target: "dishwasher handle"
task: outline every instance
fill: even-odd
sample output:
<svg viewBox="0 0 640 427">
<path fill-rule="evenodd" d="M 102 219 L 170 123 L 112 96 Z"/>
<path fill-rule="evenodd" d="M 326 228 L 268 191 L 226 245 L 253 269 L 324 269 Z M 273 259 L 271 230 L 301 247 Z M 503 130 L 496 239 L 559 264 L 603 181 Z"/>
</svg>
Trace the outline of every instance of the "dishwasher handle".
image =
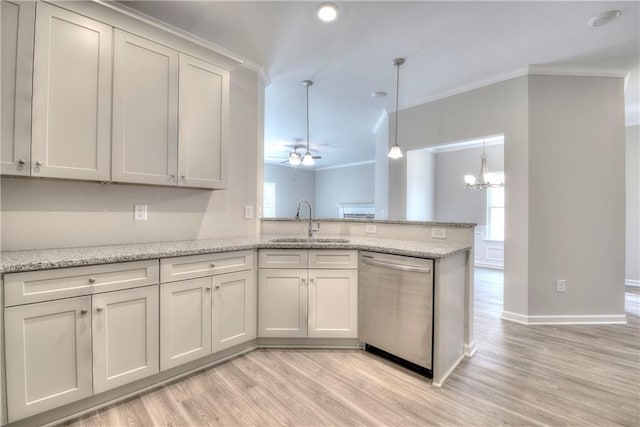
<svg viewBox="0 0 640 427">
<path fill-rule="evenodd" d="M 408 266 L 400 264 L 390 263 L 372 259 L 368 257 L 361 257 L 361 263 L 377 266 L 403 271 L 424 273 L 425 274 L 431 274 L 431 268 L 425 267 L 427 268 L 420 267 Z"/>
</svg>

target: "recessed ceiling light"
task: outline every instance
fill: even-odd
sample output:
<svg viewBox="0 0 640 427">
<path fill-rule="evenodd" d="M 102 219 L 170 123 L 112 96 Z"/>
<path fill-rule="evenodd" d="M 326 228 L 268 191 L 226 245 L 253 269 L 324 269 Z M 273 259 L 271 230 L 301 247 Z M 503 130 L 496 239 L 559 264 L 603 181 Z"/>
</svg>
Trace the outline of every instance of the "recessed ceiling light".
<svg viewBox="0 0 640 427">
<path fill-rule="evenodd" d="M 338 9 L 336 5 L 332 3 L 323 3 L 318 6 L 317 11 L 317 15 L 319 19 L 325 22 L 330 22 L 334 21 L 337 17 L 337 13 Z"/>
<path fill-rule="evenodd" d="M 377 91 L 375 92 L 374 92 L 370 95 L 374 98 L 381 98 L 386 97 L 387 93 L 383 91 Z"/>
<path fill-rule="evenodd" d="M 622 12 L 618 10 L 612 10 L 596 15 L 589 19 L 588 25 L 592 27 L 598 27 L 603 26 L 618 18 L 622 15 Z"/>
</svg>

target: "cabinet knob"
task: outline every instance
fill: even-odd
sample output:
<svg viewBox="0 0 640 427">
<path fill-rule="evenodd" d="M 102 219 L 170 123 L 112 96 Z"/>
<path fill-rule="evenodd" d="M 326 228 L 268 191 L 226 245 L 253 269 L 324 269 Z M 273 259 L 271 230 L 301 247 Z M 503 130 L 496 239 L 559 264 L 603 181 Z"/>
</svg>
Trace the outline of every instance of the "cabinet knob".
<svg viewBox="0 0 640 427">
<path fill-rule="evenodd" d="M 217 284 L 215 285 L 215 289 L 220 289 L 221 285 Z"/>
<path fill-rule="evenodd" d="M 38 160 L 35 161 L 35 166 L 38 167 L 42 166 L 42 162 Z"/>
<path fill-rule="evenodd" d="M 170 174 L 171 179 L 172 178 L 175 178 L 177 176 L 174 174 Z"/>
<path fill-rule="evenodd" d="M 216 264 L 214 263 L 210 263 L 210 267 L 213 268 L 217 267 L 216 266 Z"/>
<path fill-rule="evenodd" d="M 305 277 L 301 277 L 301 280 L 304 284 L 306 282 L 306 278 Z"/>
<path fill-rule="evenodd" d="M 206 287 L 205 290 L 207 291 L 211 291 L 211 287 Z"/>
<path fill-rule="evenodd" d="M 103 307 L 99 306 L 96 308 L 97 313 L 98 312 L 102 312 L 104 309 Z"/>
<path fill-rule="evenodd" d="M 88 281 L 90 284 L 94 284 L 96 281 L 96 279 L 94 278 L 89 278 Z"/>
<path fill-rule="evenodd" d="M 182 180 L 186 179 L 186 176 L 185 175 L 181 175 L 181 179 L 184 179 Z"/>
<path fill-rule="evenodd" d="M 18 162 L 17 162 L 19 166 L 24 166 L 26 164 L 26 160 L 24 159 L 19 159 Z"/>
<path fill-rule="evenodd" d="M 316 280 L 314 278 L 310 278 L 310 284 L 314 284 L 314 280 Z"/>
<path fill-rule="evenodd" d="M 82 309 L 81 311 L 80 309 L 80 314 L 82 315 L 86 315 L 88 312 L 88 310 L 86 309 Z"/>
</svg>

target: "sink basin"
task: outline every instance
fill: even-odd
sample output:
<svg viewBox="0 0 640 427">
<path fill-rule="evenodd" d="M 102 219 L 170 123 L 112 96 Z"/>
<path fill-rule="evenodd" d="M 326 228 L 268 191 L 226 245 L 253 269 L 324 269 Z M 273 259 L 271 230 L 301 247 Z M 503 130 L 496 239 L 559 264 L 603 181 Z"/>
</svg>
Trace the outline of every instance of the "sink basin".
<svg viewBox="0 0 640 427">
<path fill-rule="evenodd" d="M 286 238 L 276 238 L 269 241 L 276 243 L 349 243 L 349 239 L 335 238 L 314 238 L 310 239 L 304 238 L 290 238 L 284 237 Z"/>
</svg>

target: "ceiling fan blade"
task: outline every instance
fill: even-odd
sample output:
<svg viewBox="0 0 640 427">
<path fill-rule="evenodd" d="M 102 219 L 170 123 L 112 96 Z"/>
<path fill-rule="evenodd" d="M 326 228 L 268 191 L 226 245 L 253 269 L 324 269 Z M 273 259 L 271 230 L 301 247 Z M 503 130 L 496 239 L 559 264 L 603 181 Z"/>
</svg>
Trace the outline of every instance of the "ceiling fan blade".
<svg viewBox="0 0 640 427">
<path fill-rule="evenodd" d="M 322 156 L 318 155 L 315 155 L 311 157 L 314 159 L 322 159 Z"/>
</svg>

